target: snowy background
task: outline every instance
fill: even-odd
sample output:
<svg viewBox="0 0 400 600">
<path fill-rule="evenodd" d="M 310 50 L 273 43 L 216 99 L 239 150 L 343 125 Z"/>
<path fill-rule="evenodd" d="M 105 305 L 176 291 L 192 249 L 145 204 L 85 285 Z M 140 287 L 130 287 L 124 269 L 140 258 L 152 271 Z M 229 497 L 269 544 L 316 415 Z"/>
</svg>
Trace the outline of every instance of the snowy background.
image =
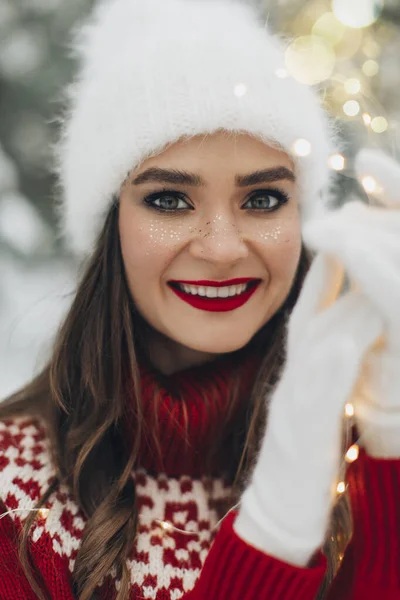
<svg viewBox="0 0 400 600">
<path fill-rule="evenodd" d="M 56 234 L 51 149 L 57 135 L 56 117 L 61 107 L 60 90 L 73 74 L 75 66 L 67 51 L 68 33 L 74 24 L 90 10 L 93 2 L 85 0 L 0 0 L 0 372 L 0 399 L 15 390 L 34 374 L 46 358 L 52 337 L 70 301 L 77 266 Z M 282 0 L 264 3 L 266 19 L 274 30 L 282 32 L 293 40 L 278 76 L 292 75 L 307 85 L 317 84 L 333 114 L 337 117 L 344 137 L 348 142 L 346 156 L 332 156 L 331 165 L 338 173 L 338 199 L 356 188 L 352 176 L 352 159 L 358 148 L 366 145 L 381 148 L 399 159 L 400 123 L 400 0 L 377 1 L 373 0 Z"/>
</svg>

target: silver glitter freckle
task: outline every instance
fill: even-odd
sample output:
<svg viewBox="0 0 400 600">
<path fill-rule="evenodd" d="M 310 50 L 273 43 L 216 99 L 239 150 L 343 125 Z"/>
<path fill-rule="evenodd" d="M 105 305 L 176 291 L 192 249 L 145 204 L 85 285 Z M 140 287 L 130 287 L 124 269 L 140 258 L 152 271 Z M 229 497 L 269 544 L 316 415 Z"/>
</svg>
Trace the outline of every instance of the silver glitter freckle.
<svg viewBox="0 0 400 600">
<path fill-rule="evenodd" d="M 276 241 L 280 238 L 281 232 L 281 226 L 276 226 L 275 228 L 269 231 L 265 231 L 260 233 L 260 237 L 265 240 L 272 240 Z"/>
</svg>

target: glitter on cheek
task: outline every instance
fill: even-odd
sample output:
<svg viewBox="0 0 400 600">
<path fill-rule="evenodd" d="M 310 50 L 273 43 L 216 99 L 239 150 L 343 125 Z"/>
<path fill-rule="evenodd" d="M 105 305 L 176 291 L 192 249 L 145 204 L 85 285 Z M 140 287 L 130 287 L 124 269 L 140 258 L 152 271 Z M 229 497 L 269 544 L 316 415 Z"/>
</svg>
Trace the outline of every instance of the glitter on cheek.
<svg viewBox="0 0 400 600">
<path fill-rule="evenodd" d="M 157 221 L 148 223 L 150 224 L 145 227 L 142 226 L 138 228 L 142 232 L 147 232 L 146 239 L 142 241 L 145 245 L 145 256 L 150 256 L 155 250 L 158 251 L 162 247 L 169 250 L 174 249 L 185 240 L 187 233 L 181 224 L 177 223 L 168 227 L 160 225 Z"/>
<path fill-rule="evenodd" d="M 276 226 L 270 229 L 266 230 L 265 229 L 259 230 L 257 232 L 258 237 L 262 239 L 264 241 L 278 241 L 281 237 L 282 231 L 282 227 L 279 225 Z"/>
</svg>

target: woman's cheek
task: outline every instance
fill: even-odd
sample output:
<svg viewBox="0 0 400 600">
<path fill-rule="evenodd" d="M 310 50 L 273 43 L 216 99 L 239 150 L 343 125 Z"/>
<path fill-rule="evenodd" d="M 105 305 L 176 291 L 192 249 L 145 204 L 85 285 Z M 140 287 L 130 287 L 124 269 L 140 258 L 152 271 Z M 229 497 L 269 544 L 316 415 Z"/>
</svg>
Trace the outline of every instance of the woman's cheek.
<svg viewBox="0 0 400 600">
<path fill-rule="evenodd" d="M 296 214 L 291 217 L 278 219 L 270 223 L 256 223 L 254 227 L 253 234 L 254 239 L 267 248 L 271 249 L 275 247 L 285 248 L 286 247 L 295 249 L 301 246 L 301 228 L 300 217 Z"/>
<path fill-rule="evenodd" d="M 254 238 L 261 253 L 268 264 L 270 269 L 276 273 L 280 272 L 282 276 L 292 277 L 297 268 L 301 253 L 301 232 L 300 219 L 295 217 L 287 220 L 282 219 L 268 227 L 263 226 L 259 224 L 255 227 Z"/>
<path fill-rule="evenodd" d="M 156 220 L 152 220 L 145 224 L 132 226 L 129 231 L 121 229 L 121 243 L 124 261 L 127 268 L 138 270 L 157 271 L 168 265 L 184 244 L 187 237 L 187 232 L 185 232 L 183 227 L 178 224 L 167 226 L 161 224 Z"/>
<path fill-rule="evenodd" d="M 141 231 L 141 237 L 145 255 L 150 256 L 151 254 L 161 252 L 169 254 L 173 254 L 185 240 L 187 234 L 182 224 L 178 223 L 172 224 L 169 226 L 164 225 L 155 220 L 149 222 L 145 227 L 143 226 L 139 228 Z"/>
</svg>

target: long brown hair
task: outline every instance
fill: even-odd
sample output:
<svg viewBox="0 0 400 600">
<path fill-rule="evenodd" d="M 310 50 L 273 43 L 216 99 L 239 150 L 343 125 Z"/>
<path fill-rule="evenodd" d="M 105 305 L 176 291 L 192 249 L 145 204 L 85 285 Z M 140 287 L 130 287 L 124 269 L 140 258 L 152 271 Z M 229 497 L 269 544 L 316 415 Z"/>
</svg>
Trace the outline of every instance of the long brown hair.
<svg viewBox="0 0 400 600">
<path fill-rule="evenodd" d="M 129 597 L 130 577 L 126 562 L 137 532 L 138 515 L 135 486 L 131 473 L 136 463 L 142 432 L 141 396 L 137 354 L 139 345 L 144 343 L 144 325 L 134 306 L 125 278 L 118 231 L 118 202 L 114 202 L 90 260 L 86 265 L 69 313 L 59 331 L 49 363 L 35 379 L 0 405 L 0 419 L 20 414 L 40 415 L 44 418 L 50 441 L 56 476 L 34 507 L 41 508 L 61 483 L 68 485 L 76 502 L 88 518 L 72 575 L 73 591 L 79 600 L 96 599 L 95 588 L 112 567 L 116 568 L 122 583 L 116 600 L 125 600 Z M 237 502 L 255 463 L 268 412 L 266 397 L 278 378 L 284 357 L 285 329 L 287 318 L 297 298 L 311 260 L 303 248 L 296 278 L 291 292 L 279 312 L 260 330 L 249 344 L 262 358 L 247 407 L 245 434 L 234 461 L 233 503 Z M 334 510 L 331 529 L 325 546 L 329 568 L 318 598 L 323 598 L 337 569 L 351 532 L 350 515 L 346 499 L 342 498 Z M 38 573 L 33 571 L 29 548 L 29 532 L 37 513 L 31 512 L 24 524 L 19 543 L 20 562 L 34 592 L 40 600 L 47 600 L 49 596 Z M 123 442 L 122 428 L 124 413 L 124 385 L 128 379 L 133 384 L 134 442 L 128 451 Z"/>
</svg>

